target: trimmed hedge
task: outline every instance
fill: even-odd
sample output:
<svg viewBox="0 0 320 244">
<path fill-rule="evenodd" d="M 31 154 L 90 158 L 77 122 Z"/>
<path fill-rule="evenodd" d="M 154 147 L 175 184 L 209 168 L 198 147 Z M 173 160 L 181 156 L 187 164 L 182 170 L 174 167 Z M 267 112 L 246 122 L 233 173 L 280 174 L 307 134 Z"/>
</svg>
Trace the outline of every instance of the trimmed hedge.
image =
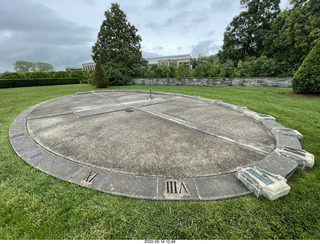
<svg viewBox="0 0 320 244">
<path fill-rule="evenodd" d="M 0 79 L 0 88 L 8 88 L 21 87 L 40 86 L 58 85 L 73 84 L 79 84 L 81 79 L 79 78 L 42 78 L 40 79 Z"/>
<path fill-rule="evenodd" d="M 307 93 L 320 94 L 320 39 L 318 42 L 310 52 L 303 62 L 302 64 L 297 71 L 292 79 L 292 86 L 294 91 L 298 93 Z"/>
</svg>

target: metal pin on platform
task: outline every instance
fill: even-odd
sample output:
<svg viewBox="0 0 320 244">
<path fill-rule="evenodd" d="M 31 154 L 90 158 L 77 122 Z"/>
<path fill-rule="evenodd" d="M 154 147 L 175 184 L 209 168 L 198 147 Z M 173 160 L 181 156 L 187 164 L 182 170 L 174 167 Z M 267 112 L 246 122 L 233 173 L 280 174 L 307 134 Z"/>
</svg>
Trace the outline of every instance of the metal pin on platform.
<svg viewBox="0 0 320 244">
<path fill-rule="evenodd" d="M 154 100 L 154 96 L 153 98 L 152 93 L 151 84 L 149 86 L 150 90 L 149 97 L 148 95 L 147 100 L 151 99 L 149 100 Z"/>
</svg>

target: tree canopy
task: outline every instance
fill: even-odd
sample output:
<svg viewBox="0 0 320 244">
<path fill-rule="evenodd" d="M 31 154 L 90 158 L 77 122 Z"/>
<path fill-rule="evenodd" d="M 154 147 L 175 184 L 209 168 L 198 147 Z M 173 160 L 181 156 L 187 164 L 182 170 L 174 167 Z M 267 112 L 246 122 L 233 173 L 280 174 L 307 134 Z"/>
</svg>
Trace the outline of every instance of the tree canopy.
<svg viewBox="0 0 320 244">
<path fill-rule="evenodd" d="M 222 51 L 219 52 L 219 58 L 223 61 L 230 59 L 235 61 L 244 60 L 248 57 L 253 56 L 257 57 L 262 55 L 264 49 L 263 46 L 263 42 L 270 30 L 272 22 L 276 18 L 280 11 L 280 7 L 279 6 L 280 0 L 240 0 L 241 6 L 247 10 L 242 12 L 238 16 L 234 17 L 230 24 L 228 25 L 224 34 L 224 42 L 222 47 Z"/>
<path fill-rule="evenodd" d="M 286 10 L 281 13 L 273 23 L 269 34 L 265 41 L 263 42 L 265 54 L 269 57 L 275 58 L 278 62 L 287 62 L 291 64 L 296 64 L 300 65 L 320 38 L 320 0 L 292 0 L 291 3 L 295 7 L 291 10 Z"/>
<path fill-rule="evenodd" d="M 14 65 L 15 72 L 16 71 L 30 72 L 41 71 L 47 72 L 50 71 L 54 71 L 55 69 L 53 65 L 48 63 L 38 62 L 20 61 L 16 61 Z"/>
</svg>

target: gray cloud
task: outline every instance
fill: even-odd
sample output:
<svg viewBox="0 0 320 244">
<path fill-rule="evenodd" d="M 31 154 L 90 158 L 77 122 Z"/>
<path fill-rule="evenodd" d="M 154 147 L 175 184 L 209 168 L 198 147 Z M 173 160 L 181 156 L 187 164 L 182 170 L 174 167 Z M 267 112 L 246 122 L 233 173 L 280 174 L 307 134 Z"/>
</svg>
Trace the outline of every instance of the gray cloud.
<svg viewBox="0 0 320 244">
<path fill-rule="evenodd" d="M 163 11 L 161 10 L 166 9 L 170 8 L 171 5 L 170 0 L 160 0 L 162 1 L 157 0 L 153 0 L 151 4 L 146 7 L 145 6 L 145 10 L 152 11 Z"/>
<path fill-rule="evenodd" d="M 152 30 L 156 30 L 160 27 L 159 24 L 152 22 L 148 22 L 150 23 L 145 24 L 146 27 Z"/>
<path fill-rule="evenodd" d="M 96 3 L 96 1 L 94 0 L 86 0 L 86 2 L 91 5 L 97 4 Z"/>
<path fill-rule="evenodd" d="M 233 0 L 213 0 L 211 4 L 211 10 L 215 13 L 221 13 L 221 12 L 225 13 L 233 10 L 235 6 L 235 1 Z"/>
<path fill-rule="evenodd" d="M 12 64 L 18 60 L 47 62 L 53 64 L 58 69 L 63 69 L 62 66 L 73 65 L 78 65 L 79 59 L 86 60 L 91 56 L 91 43 L 95 41 L 96 35 L 94 29 L 79 26 L 72 22 L 61 18 L 51 9 L 41 4 L 34 3 L 30 1 L 8 0 L 1 1 L 0 16 L 0 54 L 1 58 L 0 63 L 0 71 L 4 71 L 2 67 L 8 67 L 8 64 Z"/>
<path fill-rule="evenodd" d="M 192 46 L 192 50 L 191 53 L 193 57 L 198 57 L 199 55 L 206 56 L 210 55 L 217 52 L 217 51 L 220 47 L 220 46 L 215 44 L 213 40 L 206 40 L 202 41 L 199 41 L 199 43 L 195 45 Z"/>
<path fill-rule="evenodd" d="M 181 23 L 186 23 L 186 22 L 189 18 L 190 14 L 191 16 L 191 11 L 184 10 L 184 11 L 179 12 L 174 15 L 166 20 L 165 25 L 164 23 L 163 27 L 166 27 L 174 25 L 181 25 Z"/>
<path fill-rule="evenodd" d="M 215 31 L 210 31 L 207 35 L 207 37 L 211 37 L 215 35 L 216 34 Z"/>
<path fill-rule="evenodd" d="M 144 58 L 147 58 L 159 57 L 162 56 L 157 53 L 150 52 L 144 51 L 143 50 L 142 55 Z"/>
<path fill-rule="evenodd" d="M 209 18 L 205 16 L 204 17 L 200 17 L 192 19 L 192 22 L 195 23 L 199 24 L 200 23 L 207 23 L 209 20 Z"/>
<path fill-rule="evenodd" d="M 193 0 L 181 0 L 175 4 L 174 7 L 176 9 L 181 9 L 179 10 L 187 8 L 191 5 Z M 201 0 L 197 0 L 199 1 Z"/>
<path fill-rule="evenodd" d="M 153 48 L 155 49 L 153 50 L 163 50 L 163 46 L 157 46 Z"/>
</svg>

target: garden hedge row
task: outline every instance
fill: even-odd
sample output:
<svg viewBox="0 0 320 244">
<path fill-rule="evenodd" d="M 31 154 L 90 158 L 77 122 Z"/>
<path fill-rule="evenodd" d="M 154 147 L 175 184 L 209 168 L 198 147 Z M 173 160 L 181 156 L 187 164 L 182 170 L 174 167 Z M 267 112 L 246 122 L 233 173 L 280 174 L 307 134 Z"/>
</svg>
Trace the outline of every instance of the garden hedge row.
<svg viewBox="0 0 320 244">
<path fill-rule="evenodd" d="M 42 78 L 40 79 L 0 79 L 0 88 L 9 88 L 20 87 L 39 86 L 60 85 L 71 84 L 79 84 L 81 79 L 79 78 Z"/>
</svg>

